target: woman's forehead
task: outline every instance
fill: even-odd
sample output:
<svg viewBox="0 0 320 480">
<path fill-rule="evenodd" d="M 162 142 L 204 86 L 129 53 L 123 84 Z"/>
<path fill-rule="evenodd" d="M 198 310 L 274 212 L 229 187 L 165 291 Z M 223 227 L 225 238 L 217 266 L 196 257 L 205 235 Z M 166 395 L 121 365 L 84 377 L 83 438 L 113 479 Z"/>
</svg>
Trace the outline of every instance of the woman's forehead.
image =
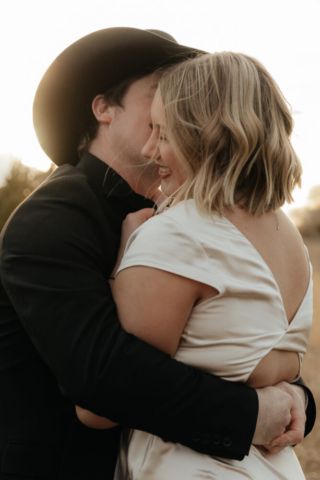
<svg viewBox="0 0 320 480">
<path fill-rule="evenodd" d="M 163 105 L 159 89 L 158 87 L 157 89 L 154 96 L 151 107 L 151 116 L 156 127 L 157 126 L 163 124 L 164 120 L 164 116 Z"/>
</svg>

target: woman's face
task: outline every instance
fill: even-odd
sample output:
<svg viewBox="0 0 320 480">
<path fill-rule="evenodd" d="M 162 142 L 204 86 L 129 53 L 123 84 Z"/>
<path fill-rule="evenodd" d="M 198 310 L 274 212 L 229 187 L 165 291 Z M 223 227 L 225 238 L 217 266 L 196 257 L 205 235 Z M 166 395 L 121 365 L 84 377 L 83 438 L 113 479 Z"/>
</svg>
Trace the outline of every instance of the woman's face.
<svg viewBox="0 0 320 480">
<path fill-rule="evenodd" d="M 165 195 L 170 196 L 180 188 L 186 179 L 187 175 L 185 171 L 176 157 L 167 139 L 166 134 L 164 111 L 162 102 L 159 91 L 157 90 L 151 106 L 151 120 L 150 127 L 152 131 L 149 139 L 142 151 L 142 154 L 148 159 L 152 158 L 158 167 L 158 173 L 161 178 L 161 190 Z"/>
</svg>

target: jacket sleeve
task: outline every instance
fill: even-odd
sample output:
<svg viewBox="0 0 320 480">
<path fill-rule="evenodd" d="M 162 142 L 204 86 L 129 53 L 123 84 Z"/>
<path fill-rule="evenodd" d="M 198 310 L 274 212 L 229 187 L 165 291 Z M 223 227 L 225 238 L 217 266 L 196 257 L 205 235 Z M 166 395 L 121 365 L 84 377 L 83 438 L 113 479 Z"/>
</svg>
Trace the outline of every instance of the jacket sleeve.
<svg viewBox="0 0 320 480">
<path fill-rule="evenodd" d="M 116 259 L 116 252 L 112 251 L 114 240 L 108 245 L 105 240 L 115 235 L 108 225 L 95 196 L 83 177 L 66 176 L 51 179 L 42 186 L 19 207 L 8 223 L 2 235 L 1 277 L 6 291 L 26 331 L 41 356 L 53 372 L 63 394 L 74 403 L 117 422 L 187 446 L 202 453 L 241 460 L 249 451 L 255 428 L 258 411 L 258 400 L 255 390 L 245 385 L 226 381 L 199 371 L 175 360 L 126 332 L 121 328 L 107 278 L 113 266 L 110 258 Z"/>
<path fill-rule="evenodd" d="M 305 384 L 301 377 L 298 381 L 294 382 L 293 383 L 293 384 L 301 386 L 304 390 L 306 394 L 307 398 L 307 403 L 306 414 L 307 418 L 305 428 L 305 437 L 310 433 L 314 426 L 316 418 L 316 406 L 314 398 L 312 392 Z"/>
</svg>

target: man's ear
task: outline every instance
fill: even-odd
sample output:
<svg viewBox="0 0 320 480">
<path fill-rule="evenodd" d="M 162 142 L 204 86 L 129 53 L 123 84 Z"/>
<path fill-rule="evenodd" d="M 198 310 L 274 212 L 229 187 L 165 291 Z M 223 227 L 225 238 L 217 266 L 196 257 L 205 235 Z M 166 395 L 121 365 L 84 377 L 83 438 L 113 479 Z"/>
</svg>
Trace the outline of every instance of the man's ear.
<svg viewBox="0 0 320 480">
<path fill-rule="evenodd" d="M 98 122 L 106 124 L 110 124 L 112 120 L 112 116 L 111 109 L 104 99 L 104 95 L 100 94 L 95 97 L 92 103 L 92 110 Z"/>
</svg>

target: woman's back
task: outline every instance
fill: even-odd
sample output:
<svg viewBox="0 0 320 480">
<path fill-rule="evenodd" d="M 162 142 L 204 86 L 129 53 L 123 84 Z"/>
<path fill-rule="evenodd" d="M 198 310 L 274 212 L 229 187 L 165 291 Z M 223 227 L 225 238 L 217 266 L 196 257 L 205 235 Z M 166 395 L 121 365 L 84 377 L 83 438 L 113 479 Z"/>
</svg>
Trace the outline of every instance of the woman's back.
<svg viewBox="0 0 320 480">
<path fill-rule="evenodd" d="M 271 271 L 279 288 L 289 324 L 294 317 L 304 297 L 308 287 L 310 274 L 309 263 L 307 253 L 301 237 L 298 231 L 288 218 L 282 211 L 275 212 L 270 212 L 260 217 L 253 216 L 236 206 L 232 212 L 230 211 L 225 212 L 226 218 L 243 234 L 259 253 Z"/>
</svg>

